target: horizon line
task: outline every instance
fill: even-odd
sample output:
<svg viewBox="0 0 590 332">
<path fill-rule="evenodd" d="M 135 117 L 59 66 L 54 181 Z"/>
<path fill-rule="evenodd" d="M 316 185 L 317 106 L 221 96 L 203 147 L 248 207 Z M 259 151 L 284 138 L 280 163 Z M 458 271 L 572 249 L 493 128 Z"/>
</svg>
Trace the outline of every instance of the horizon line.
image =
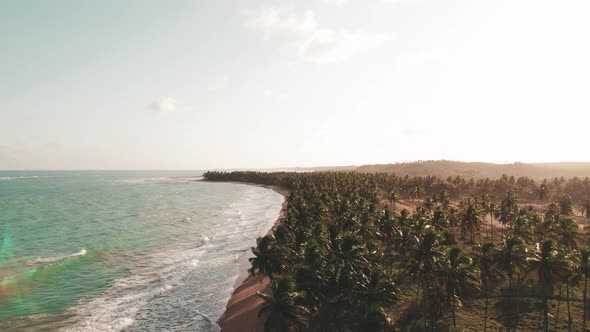
<svg viewBox="0 0 590 332">
<path fill-rule="evenodd" d="M 364 166 L 388 165 L 411 164 L 429 162 L 443 162 L 468 163 L 479 163 L 497 165 L 507 165 L 526 164 L 530 165 L 541 164 L 566 164 L 570 163 L 585 164 L 590 164 L 590 161 L 555 161 L 527 162 L 517 161 L 501 163 L 497 162 L 479 161 L 466 161 L 442 159 L 434 159 L 430 160 L 398 161 L 397 162 L 354 165 L 332 165 L 310 166 L 293 166 L 271 167 L 215 167 L 198 169 L 184 168 L 173 169 L 159 168 L 144 169 L 122 168 L 78 168 L 50 169 L 34 168 L 12 169 L 6 169 L 0 168 L 0 171 L 4 172 L 21 171 L 45 171 L 49 172 L 58 171 L 188 171 L 233 170 L 270 170 L 293 169 L 337 168 L 356 168 Z"/>
</svg>

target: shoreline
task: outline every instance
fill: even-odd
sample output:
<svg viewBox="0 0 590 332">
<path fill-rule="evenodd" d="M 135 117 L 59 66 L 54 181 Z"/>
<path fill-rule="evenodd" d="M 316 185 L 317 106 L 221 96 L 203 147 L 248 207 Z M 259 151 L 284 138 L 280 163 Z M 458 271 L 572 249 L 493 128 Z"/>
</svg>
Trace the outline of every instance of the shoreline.
<svg viewBox="0 0 590 332">
<path fill-rule="evenodd" d="M 263 331 L 264 327 L 264 321 L 258 318 L 258 311 L 263 302 L 257 294 L 267 288 L 269 284 L 269 280 L 265 278 L 259 281 L 257 276 L 252 276 L 247 272 L 250 267 L 249 256 L 250 249 L 240 253 L 238 259 L 240 266 L 240 274 L 236 280 L 233 291 L 226 304 L 225 311 L 216 322 L 223 332 L 259 331 Z M 276 186 L 242 182 L 224 182 L 227 183 L 232 183 L 249 185 L 261 187 L 273 190 L 284 197 L 282 204 L 281 211 L 277 219 L 268 230 L 265 234 L 272 234 L 284 216 L 287 201 L 290 191 L 284 188 Z M 214 182 L 210 181 L 203 180 L 207 182 Z"/>
</svg>

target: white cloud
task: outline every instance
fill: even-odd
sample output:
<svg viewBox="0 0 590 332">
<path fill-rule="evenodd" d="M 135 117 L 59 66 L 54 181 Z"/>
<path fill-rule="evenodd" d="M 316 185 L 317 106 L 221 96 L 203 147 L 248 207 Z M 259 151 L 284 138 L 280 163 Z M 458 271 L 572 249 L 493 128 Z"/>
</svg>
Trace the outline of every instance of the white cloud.
<svg viewBox="0 0 590 332">
<path fill-rule="evenodd" d="M 313 11 L 309 10 L 300 16 L 290 10 L 274 8 L 264 8 L 257 10 L 250 10 L 245 12 L 244 27 L 260 31 L 263 35 L 263 39 L 268 40 L 275 37 L 283 38 L 287 48 L 293 48 L 302 59 L 316 63 L 333 63 L 347 60 L 361 51 L 377 48 L 381 46 L 389 39 L 387 35 L 370 33 L 363 31 L 350 31 L 325 28 L 320 28 Z M 327 0 L 335 3 L 338 0 Z"/>
<path fill-rule="evenodd" d="M 262 31 L 265 39 L 271 38 L 274 34 L 289 35 L 296 37 L 300 37 L 307 34 L 312 33 L 317 29 L 317 23 L 313 11 L 307 11 L 300 17 L 289 10 L 277 8 L 264 8 L 257 10 L 247 10 L 244 14 L 245 19 L 244 24 L 246 27 Z"/>
<path fill-rule="evenodd" d="M 348 1 L 349 0 L 322 0 L 322 2 L 333 5 L 342 5 Z"/>
<path fill-rule="evenodd" d="M 302 44 L 299 50 L 299 55 L 310 61 L 318 63 L 333 63 L 347 60 L 356 54 L 366 50 L 378 48 L 384 44 L 389 38 L 384 34 L 372 34 L 361 31 L 354 32 L 326 30 L 322 30 L 315 33 L 312 37 Z"/>
<path fill-rule="evenodd" d="M 168 96 L 164 96 L 159 98 L 155 101 L 150 104 L 149 107 L 150 110 L 156 112 L 174 112 L 176 109 L 177 100 L 173 97 Z"/>
</svg>

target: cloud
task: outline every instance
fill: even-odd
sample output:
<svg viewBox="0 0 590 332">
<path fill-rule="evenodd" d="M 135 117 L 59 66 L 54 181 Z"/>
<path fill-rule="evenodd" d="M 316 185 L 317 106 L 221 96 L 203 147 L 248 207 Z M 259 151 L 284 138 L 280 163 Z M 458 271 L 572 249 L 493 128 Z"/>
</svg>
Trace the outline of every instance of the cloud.
<svg viewBox="0 0 590 332">
<path fill-rule="evenodd" d="M 342 5 L 348 1 L 349 0 L 322 0 L 322 2 L 333 5 Z"/>
<path fill-rule="evenodd" d="M 317 23 L 313 11 L 307 11 L 300 17 L 289 10 L 277 8 L 264 8 L 257 10 L 248 10 L 244 12 L 244 25 L 245 27 L 262 31 L 264 39 L 269 39 L 274 35 L 289 35 L 293 37 L 300 37 L 314 32 L 317 28 Z"/>
<path fill-rule="evenodd" d="M 299 55 L 307 60 L 317 63 L 334 63 L 347 60 L 356 54 L 363 51 L 381 47 L 389 38 L 386 34 L 372 34 L 361 31 L 354 32 L 326 30 L 316 32 L 310 39 L 300 45 Z"/>
<path fill-rule="evenodd" d="M 161 97 L 156 100 L 149 105 L 149 109 L 154 112 L 172 112 L 176 111 L 177 107 L 176 106 L 177 102 L 175 98 L 168 96 L 164 96 L 166 97 Z"/>
<path fill-rule="evenodd" d="M 370 33 L 362 30 L 354 31 L 340 30 L 320 27 L 313 11 L 309 10 L 300 15 L 290 10 L 275 8 L 264 8 L 257 10 L 247 10 L 244 15 L 244 26 L 251 29 L 260 31 L 264 40 L 268 40 L 272 38 L 280 38 L 287 48 L 293 48 L 295 53 L 304 60 L 316 63 L 334 63 L 344 61 L 363 51 L 377 48 L 381 46 L 390 38 L 386 35 Z"/>
</svg>

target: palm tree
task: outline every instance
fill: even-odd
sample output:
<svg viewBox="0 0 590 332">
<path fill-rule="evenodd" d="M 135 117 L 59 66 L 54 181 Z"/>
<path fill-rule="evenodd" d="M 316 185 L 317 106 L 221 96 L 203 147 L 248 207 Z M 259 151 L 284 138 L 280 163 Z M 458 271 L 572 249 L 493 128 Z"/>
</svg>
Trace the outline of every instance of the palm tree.
<svg viewBox="0 0 590 332">
<path fill-rule="evenodd" d="M 499 250 L 498 263 L 499 267 L 506 275 L 509 281 L 509 287 L 512 287 L 512 283 L 514 275 L 523 271 L 526 265 L 527 251 L 525 243 L 520 238 L 507 236 L 509 237 L 503 237 L 502 246 Z"/>
<path fill-rule="evenodd" d="M 300 303 L 310 310 L 310 312 L 316 312 L 324 299 L 324 294 L 322 294 L 322 289 L 325 284 L 325 280 L 322 274 L 323 270 L 321 269 L 314 268 L 310 265 L 304 264 L 299 264 L 294 267 L 293 273 L 297 291 L 300 292 Z"/>
<path fill-rule="evenodd" d="M 479 198 L 477 202 L 479 206 L 483 216 L 482 216 L 484 220 L 484 232 L 485 230 L 485 216 L 489 210 L 490 205 L 491 201 L 488 194 L 484 193 Z M 489 231 L 488 234 L 489 236 Z"/>
<path fill-rule="evenodd" d="M 578 231 L 579 227 L 577 223 L 572 219 L 568 217 L 560 217 L 556 236 L 557 235 L 559 239 L 559 243 L 565 248 L 571 251 L 577 248 L 576 240 L 580 235 Z"/>
<path fill-rule="evenodd" d="M 329 248 L 329 241 L 330 243 L 328 227 L 326 227 L 326 224 L 322 223 L 318 223 L 314 225 L 312 232 L 313 239 L 307 242 L 305 250 L 309 246 L 309 242 L 313 241 L 315 240 L 318 246 L 322 248 L 322 249 L 326 249 Z M 279 241 L 278 237 L 277 236 L 277 241 Z"/>
<path fill-rule="evenodd" d="M 293 274 L 294 274 L 297 290 L 302 292 L 302 299 L 306 306 L 311 311 L 315 311 L 323 299 L 322 288 L 325 283 L 325 268 L 327 264 L 325 251 L 313 240 L 311 240 L 306 244 L 303 262 L 295 266 Z"/>
<path fill-rule="evenodd" d="M 383 306 L 391 305 L 395 303 L 398 298 L 397 294 L 398 290 L 392 279 L 381 269 L 377 269 L 358 282 L 353 292 L 357 295 L 358 302 L 356 306 L 362 318 L 360 324 L 360 330 L 365 331 L 375 331 L 384 325 L 383 316 L 374 314 L 382 311 Z"/>
<path fill-rule="evenodd" d="M 377 233 L 376 227 L 374 222 L 379 220 L 375 213 L 370 211 L 364 211 L 361 216 L 357 231 L 360 236 L 360 238 L 364 239 L 368 242 L 372 242 L 372 241 Z"/>
<path fill-rule="evenodd" d="M 543 238 L 548 238 L 552 235 L 556 233 L 559 226 L 559 221 L 562 217 L 560 206 L 557 203 L 553 202 L 546 206 L 542 227 L 539 228 L 539 235 Z"/>
<path fill-rule="evenodd" d="M 438 231 L 442 231 L 448 228 L 449 224 L 447 218 L 447 216 L 445 212 L 439 208 L 439 209 L 435 210 L 435 211 L 431 220 L 432 226 Z"/>
<path fill-rule="evenodd" d="M 417 281 L 418 290 L 417 291 L 417 299 L 419 299 L 421 285 L 423 290 L 427 280 L 433 271 L 435 263 L 440 257 L 443 254 L 440 252 L 438 235 L 433 229 L 428 229 L 421 239 L 419 237 L 413 255 L 413 261 L 411 264 L 410 271 Z"/>
<path fill-rule="evenodd" d="M 455 227 L 457 226 L 458 222 L 458 215 L 459 213 L 456 207 L 450 207 L 448 211 L 448 217 L 449 225 L 451 229 L 452 234 L 455 235 Z"/>
<path fill-rule="evenodd" d="M 422 195 L 424 191 L 424 189 L 421 185 L 417 185 L 419 186 L 416 186 L 416 194 L 418 199 L 421 198 Z"/>
<path fill-rule="evenodd" d="M 516 194 L 511 190 L 509 190 L 505 198 L 500 201 L 498 212 L 499 220 L 503 226 L 512 222 L 518 213 L 517 198 Z"/>
<path fill-rule="evenodd" d="M 263 299 L 264 303 L 261 308 L 258 314 L 259 317 L 266 317 L 264 328 L 265 332 L 274 332 L 287 331 L 294 329 L 298 331 L 302 329 L 306 326 L 306 316 L 308 313 L 304 307 L 297 304 L 297 300 L 301 297 L 300 293 L 295 292 L 295 283 L 288 277 L 281 277 L 272 281 L 271 288 L 271 294 L 258 293 L 258 296 Z"/>
<path fill-rule="evenodd" d="M 557 249 L 553 240 L 545 240 L 544 242 L 537 246 L 534 256 L 529 263 L 529 270 L 536 272 L 539 281 L 543 289 L 543 304 L 544 308 L 543 315 L 543 328 L 544 332 L 548 332 L 548 299 L 553 293 L 555 285 L 559 282 L 563 281 L 567 276 L 569 268 L 567 262 L 562 254 Z"/>
<path fill-rule="evenodd" d="M 481 222 L 481 211 L 472 197 L 467 200 L 467 205 L 462 215 L 461 222 L 462 233 L 466 232 L 470 234 L 472 244 L 475 240 L 473 239 L 475 231 L 480 228 Z"/>
<path fill-rule="evenodd" d="M 438 200 L 441 205 L 443 210 L 448 211 L 450 206 L 450 204 L 449 195 L 447 191 L 441 191 L 439 194 Z"/>
<path fill-rule="evenodd" d="M 507 192 L 504 200 L 509 207 L 515 208 L 517 207 L 517 203 L 518 197 L 514 191 L 512 190 L 508 190 Z"/>
<path fill-rule="evenodd" d="M 513 236 L 522 238 L 526 241 L 531 239 L 533 235 L 533 231 L 529 220 L 527 211 L 525 209 L 521 209 L 510 225 L 513 232 Z"/>
<path fill-rule="evenodd" d="M 491 233 L 491 240 L 494 241 L 494 230 L 493 223 L 494 213 L 496 212 L 497 206 L 496 208 L 496 203 L 492 202 L 491 201 L 487 207 L 488 209 L 484 212 L 486 212 L 489 214 L 490 218 L 490 225 L 489 225 Z"/>
<path fill-rule="evenodd" d="M 392 206 L 393 211 L 395 211 L 395 205 L 399 200 L 399 195 L 400 195 L 399 191 L 395 186 L 388 194 L 388 199 L 390 202 L 390 203 Z"/>
<path fill-rule="evenodd" d="M 401 276 L 408 264 L 409 254 L 414 247 L 417 239 L 413 234 L 411 227 L 408 225 L 400 225 L 400 226 L 394 239 L 394 247 L 395 251 L 399 254 L 399 265 L 400 267 L 399 276 Z"/>
<path fill-rule="evenodd" d="M 456 327 L 456 305 L 460 300 L 465 290 L 470 288 L 473 289 L 477 289 L 477 276 L 475 267 L 472 263 L 472 258 L 465 254 L 461 248 L 453 246 L 442 262 L 441 267 L 440 275 L 442 275 L 443 287 L 446 291 L 447 299 L 447 303 L 451 302 L 452 308 L 452 314 L 453 326 Z"/>
<path fill-rule="evenodd" d="M 544 182 L 540 184 L 537 191 L 538 191 L 539 199 L 542 203 L 543 202 L 547 199 L 549 191 L 549 190 L 545 181 Z"/>
<path fill-rule="evenodd" d="M 590 226 L 590 197 L 585 197 L 582 204 L 581 211 L 586 218 L 587 218 L 587 226 Z"/>
<path fill-rule="evenodd" d="M 286 225 L 282 224 L 275 229 L 275 230 L 273 234 L 275 238 L 275 242 L 281 243 L 281 244 L 289 247 L 293 244 L 294 238 L 292 232 Z"/>
<path fill-rule="evenodd" d="M 417 187 L 412 187 L 410 193 L 410 197 L 412 201 L 413 204 L 414 202 L 414 201 L 420 197 L 420 189 L 417 185 Z"/>
<path fill-rule="evenodd" d="M 497 263 L 500 270 L 502 270 L 506 275 L 509 281 L 509 288 L 513 289 L 513 279 L 516 274 L 517 278 L 517 284 L 516 291 L 513 296 L 517 304 L 517 309 L 516 314 L 517 320 L 519 315 L 518 308 L 520 281 L 521 273 L 525 271 L 527 255 L 528 255 L 526 246 L 520 237 L 503 237 L 502 245 L 499 250 Z"/>
<path fill-rule="evenodd" d="M 571 255 L 564 255 L 568 269 L 564 279 L 566 286 L 566 296 L 568 319 L 568 331 L 572 330 L 573 319 L 572 316 L 570 300 L 571 296 L 570 288 L 570 284 L 579 282 L 578 275 L 574 273 L 574 267 L 575 269 L 574 262 L 575 258 Z M 561 302 L 561 299 L 558 299 L 558 308 Z M 556 320 L 557 322 L 558 315 L 556 315 Z M 560 291 L 561 293 L 561 288 Z M 559 315 L 559 310 L 558 313 Z"/>
<path fill-rule="evenodd" d="M 500 272 L 498 266 L 498 252 L 494 243 L 488 242 L 478 246 L 475 252 L 475 262 L 479 269 L 481 282 L 485 298 L 485 304 L 484 325 L 483 332 L 487 330 L 488 311 L 489 303 L 489 285 L 490 281 L 495 280 L 500 277 Z"/>
<path fill-rule="evenodd" d="M 251 267 L 248 272 L 252 275 L 257 275 L 260 282 L 263 276 L 268 276 L 271 280 L 273 277 L 275 272 L 279 273 L 284 270 L 285 262 L 284 257 L 278 256 L 275 238 L 273 235 L 268 235 L 257 239 L 257 246 L 252 248 L 251 249 L 255 257 L 250 258 Z"/>
<path fill-rule="evenodd" d="M 587 294 L 588 278 L 590 274 L 590 248 L 584 248 L 579 251 L 577 257 L 576 273 L 584 280 L 583 293 L 583 326 L 582 331 L 586 331 L 587 304 Z"/>
<path fill-rule="evenodd" d="M 561 214 L 566 215 L 572 215 L 573 213 L 573 205 L 571 196 L 570 196 L 566 194 L 561 197 L 559 201 L 559 205 L 561 212 Z"/>
<path fill-rule="evenodd" d="M 548 205 L 547 206 L 545 210 L 545 219 L 552 219 L 556 221 L 558 218 L 562 213 L 560 206 L 557 203 L 553 202 Z"/>
<path fill-rule="evenodd" d="M 364 268 L 370 265 L 370 262 L 366 259 L 367 252 L 365 244 L 355 235 L 346 235 L 340 242 L 335 253 L 336 260 L 335 264 L 336 266 L 335 273 L 339 284 L 344 287 L 348 287 L 355 283 L 355 281 L 363 277 L 364 273 Z"/>
<path fill-rule="evenodd" d="M 427 227 L 423 236 L 419 236 L 423 233 L 416 233 L 417 242 L 413 251 L 412 260 L 410 264 L 410 273 L 413 276 L 417 286 L 416 299 L 417 303 L 420 299 L 421 291 L 422 288 L 422 297 L 423 313 L 430 312 L 430 324 L 433 329 L 435 318 L 433 301 L 427 301 L 427 296 L 431 298 L 435 287 L 431 287 L 434 281 L 435 266 L 443 255 L 440 247 L 439 236 L 437 232 Z M 431 310 L 426 310 L 428 305 Z"/>
<path fill-rule="evenodd" d="M 385 248 L 386 252 L 385 254 L 389 261 L 390 265 L 390 274 L 392 274 L 394 261 L 393 256 L 393 247 L 397 233 L 398 227 L 397 229 L 395 215 L 389 207 L 386 207 L 385 211 L 382 217 L 380 218 L 378 228 L 381 241 L 385 244 Z"/>
<path fill-rule="evenodd" d="M 408 221 L 408 220 L 410 217 L 410 212 L 408 210 L 404 209 L 403 208 L 400 212 L 399 216 L 399 220 L 401 224 L 403 224 Z"/>
</svg>

